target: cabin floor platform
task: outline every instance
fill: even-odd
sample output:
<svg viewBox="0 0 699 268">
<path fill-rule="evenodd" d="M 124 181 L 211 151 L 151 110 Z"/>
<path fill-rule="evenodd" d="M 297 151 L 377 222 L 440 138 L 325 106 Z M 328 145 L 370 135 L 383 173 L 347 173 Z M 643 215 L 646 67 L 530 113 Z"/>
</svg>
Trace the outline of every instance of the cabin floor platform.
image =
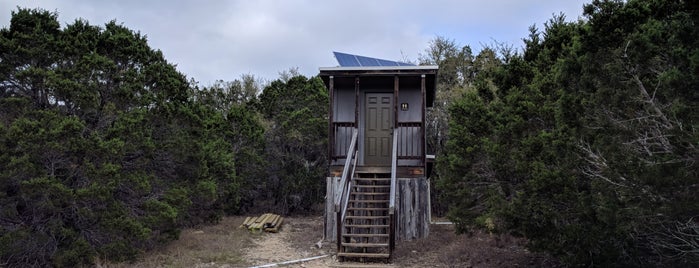
<svg viewBox="0 0 699 268">
<path fill-rule="evenodd" d="M 397 177 L 404 178 L 421 178 L 425 177 L 425 173 L 426 169 L 422 166 L 397 166 Z M 386 174 L 390 177 L 391 170 L 391 166 L 357 166 L 355 172 L 355 173 L 360 174 Z M 329 169 L 331 177 L 341 177 L 343 166 L 337 166 L 330 166 Z"/>
</svg>

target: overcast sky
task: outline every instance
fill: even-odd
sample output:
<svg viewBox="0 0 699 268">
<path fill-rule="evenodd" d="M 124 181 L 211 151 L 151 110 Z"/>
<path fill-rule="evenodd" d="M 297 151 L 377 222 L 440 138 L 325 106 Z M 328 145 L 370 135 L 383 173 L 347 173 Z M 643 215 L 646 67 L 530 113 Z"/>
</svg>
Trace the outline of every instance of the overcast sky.
<svg viewBox="0 0 699 268">
<path fill-rule="evenodd" d="M 581 17 L 583 4 L 592 0 L 480 0 L 476 1 L 360 0 L 279 0 L 275 1 L 257 0 L 203 0 L 197 1 L 135 0 L 108 1 L 94 0 L 0 0 L 0 27 L 9 27 L 11 12 L 17 7 L 40 8 L 58 12 L 62 27 L 82 17 L 93 25 L 102 25 L 113 19 L 131 29 L 146 35 L 151 47 L 162 51 L 168 61 L 177 65 L 179 71 L 207 86 L 218 79 L 229 81 L 238 78 L 242 74 L 252 74 L 263 79 L 276 79 L 280 71 L 296 68 L 306 76 L 317 75 L 319 67 L 338 66 L 331 52 L 336 51 L 392 60 L 416 60 L 435 36 L 443 36 L 463 45 L 470 45 L 477 53 L 483 44 L 492 44 L 494 40 L 522 48 L 521 39 L 528 35 L 528 26 L 535 24 L 540 29 L 553 14 L 564 13 L 569 21 Z"/>
</svg>

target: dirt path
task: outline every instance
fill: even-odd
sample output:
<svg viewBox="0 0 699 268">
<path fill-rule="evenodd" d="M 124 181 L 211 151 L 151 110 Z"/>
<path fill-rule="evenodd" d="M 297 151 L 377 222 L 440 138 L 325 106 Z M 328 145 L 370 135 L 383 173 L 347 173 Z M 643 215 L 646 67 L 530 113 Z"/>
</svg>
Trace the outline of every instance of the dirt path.
<svg viewBox="0 0 699 268">
<path fill-rule="evenodd" d="M 310 261 L 287 265 L 284 267 L 298 267 L 315 268 L 326 267 L 337 264 L 334 257 L 335 250 L 331 249 L 331 245 L 326 242 L 322 242 L 322 217 L 309 217 L 305 218 L 286 218 L 280 233 L 265 233 L 254 236 L 252 240 L 253 246 L 244 251 L 245 258 L 253 265 L 262 265 L 302 259 L 311 257 L 329 255 L 329 256 Z M 319 241 L 321 247 L 318 249 Z"/>
</svg>

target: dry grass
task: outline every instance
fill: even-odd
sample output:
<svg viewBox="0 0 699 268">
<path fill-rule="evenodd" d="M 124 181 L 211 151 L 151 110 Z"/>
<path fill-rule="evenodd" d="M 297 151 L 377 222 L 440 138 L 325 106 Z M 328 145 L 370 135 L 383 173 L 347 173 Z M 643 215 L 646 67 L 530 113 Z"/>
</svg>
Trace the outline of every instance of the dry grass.
<svg viewBox="0 0 699 268">
<path fill-rule="evenodd" d="M 412 241 L 405 241 L 399 242 L 394 253 L 394 264 L 401 267 L 424 267 L 428 264 L 432 267 L 556 267 L 560 266 L 557 261 L 544 254 L 531 252 L 525 249 L 526 240 L 508 235 L 500 235 L 488 234 L 482 231 L 474 231 L 474 233 L 461 235 L 455 234 L 453 225 L 431 225 L 429 238 Z"/>
<path fill-rule="evenodd" d="M 134 263 L 120 263 L 114 264 L 110 263 L 101 265 L 103 267 L 112 267 L 116 268 L 127 267 L 219 267 L 223 266 L 232 267 L 243 267 L 249 265 L 243 257 L 244 249 L 251 245 L 250 241 L 252 236 L 245 228 L 238 228 L 242 223 L 245 217 L 226 217 L 218 225 L 207 226 L 196 229 L 187 229 L 182 232 L 179 240 L 169 243 L 166 247 L 150 252 Z"/>
<path fill-rule="evenodd" d="M 316 243 L 321 239 L 324 219 L 320 216 L 286 218 L 282 230 L 278 233 L 251 234 L 245 229 L 238 228 L 245 217 L 226 217 L 219 224 L 195 229 L 188 229 L 183 231 L 179 240 L 174 241 L 165 247 L 148 253 L 136 263 L 103 264 L 102 267 L 245 267 L 252 265 L 265 264 L 329 254 L 335 255 L 335 243 L 323 242 L 321 248 L 316 248 Z M 493 235 L 478 230 L 469 235 L 456 235 L 452 225 L 430 225 L 430 237 L 414 241 L 398 241 L 394 252 L 393 263 L 385 267 L 561 267 L 556 260 L 544 254 L 530 252 L 524 248 L 525 239 L 505 235 Z M 307 268 L 326 267 L 339 264 L 332 256 L 318 260 L 290 265 L 286 267 L 303 267 Z"/>
</svg>

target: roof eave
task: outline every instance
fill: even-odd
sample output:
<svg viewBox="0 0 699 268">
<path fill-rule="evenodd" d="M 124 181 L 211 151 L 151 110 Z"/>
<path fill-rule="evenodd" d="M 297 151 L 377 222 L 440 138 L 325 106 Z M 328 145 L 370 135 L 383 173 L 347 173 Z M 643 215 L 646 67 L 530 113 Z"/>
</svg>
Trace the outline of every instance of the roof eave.
<svg viewBox="0 0 699 268">
<path fill-rule="evenodd" d="M 390 72 L 395 71 L 421 71 L 438 70 L 438 66 L 432 65 L 426 65 L 424 66 L 376 66 L 344 67 L 323 67 L 319 68 L 320 72 L 336 72 L 357 71 L 361 72 L 362 71 L 386 71 Z"/>
</svg>

